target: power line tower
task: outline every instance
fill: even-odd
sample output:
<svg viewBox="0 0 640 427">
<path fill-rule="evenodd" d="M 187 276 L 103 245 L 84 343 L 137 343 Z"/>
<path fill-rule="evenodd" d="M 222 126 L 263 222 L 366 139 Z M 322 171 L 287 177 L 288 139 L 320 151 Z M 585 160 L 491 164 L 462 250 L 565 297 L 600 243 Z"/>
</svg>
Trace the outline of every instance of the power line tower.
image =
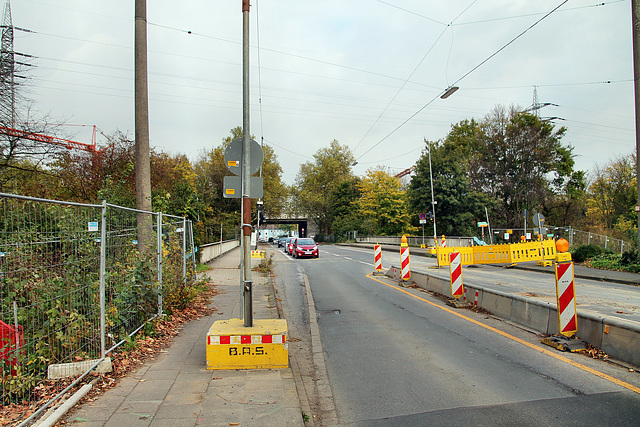
<svg viewBox="0 0 640 427">
<path fill-rule="evenodd" d="M 537 86 L 533 85 L 533 96 L 532 107 L 531 107 L 537 117 L 540 118 L 540 110 L 541 106 L 539 102 L 537 90 Z"/>
<path fill-rule="evenodd" d="M 541 118 L 540 114 L 540 110 L 545 107 L 550 106 L 558 106 L 557 104 L 545 102 L 546 103 L 540 103 L 538 97 L 537 88 L 534 84 L 533 94 L 533 98 L 532 105 L 526 108 L 524 111 L 535 115 L 538 119 L 551 120 L 557 119 L 564 120 L 558 117 Z"/>
<path fill-rule="evenodd" d="M 0 121 L 13 125 L 15 122 L 15 55 L 13 45 L 14 38 L 11 14 L 10 0 L 7 0 L 5 4 L 2 22 L 1 42 L 0 51 L 0 90 L 2 94 L 0 97 Z"/>
</svg>

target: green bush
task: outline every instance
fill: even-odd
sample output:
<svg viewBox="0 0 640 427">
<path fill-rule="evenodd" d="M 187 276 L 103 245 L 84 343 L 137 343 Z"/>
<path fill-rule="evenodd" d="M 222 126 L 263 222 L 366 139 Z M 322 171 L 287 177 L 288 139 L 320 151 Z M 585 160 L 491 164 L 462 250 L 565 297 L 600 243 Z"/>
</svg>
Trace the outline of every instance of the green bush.
<svg viewBox="0 0 640 427">
<path fill-rule="evenodd" d="M 594 257 L 602 253 L 603 253 L 603 249 L 596 245 L 591 244 L 589 245 L 582 245 L 577 247 L 572 253 L 572 257 L 574 262 L 581 263 L 585 261 L 590 258 Z"/>
</svg>

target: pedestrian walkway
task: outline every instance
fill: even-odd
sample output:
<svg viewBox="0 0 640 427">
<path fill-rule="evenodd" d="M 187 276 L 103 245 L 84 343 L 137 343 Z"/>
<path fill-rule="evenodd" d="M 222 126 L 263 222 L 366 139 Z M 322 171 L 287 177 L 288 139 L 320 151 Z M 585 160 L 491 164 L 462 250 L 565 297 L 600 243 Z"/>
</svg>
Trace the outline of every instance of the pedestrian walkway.
<svg viewBox="0 0 640 427">
<path fill-rule="evenodd" d="M 154 360 L 147 361 L 141 368 L 119 381 L 118 385 L 93 401 L 77 408 L 68 419 L 69 424 L 86 427 L 101 426 L 111 427 L 162 426 L 180 427 L 185 426 L 304 426 L 302 414 L 291 368 L 258 370 L 206 370 L 206 334 L 214 321 L 241 318 L 240 279 L 240 248 L 236 248 L 208 264 L 213 269 L 206 273 L 220 292 L 213 299 L 211 306 L 218 308 L 213 314 L 185 325 L 170 347 Z M 279 318 L 272 283 L 255 270 L 252 274 L 253 284 L 253 307 L 254 319 Z"/>
</svg>

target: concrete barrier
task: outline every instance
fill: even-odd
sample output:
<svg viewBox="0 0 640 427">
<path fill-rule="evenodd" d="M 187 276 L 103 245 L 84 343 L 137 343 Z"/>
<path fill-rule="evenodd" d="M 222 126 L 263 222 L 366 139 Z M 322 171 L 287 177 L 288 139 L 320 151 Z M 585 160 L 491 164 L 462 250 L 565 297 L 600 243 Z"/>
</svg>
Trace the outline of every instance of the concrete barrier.
<svg viewBox="0 0 640 427">
<path fill-rule="evenodd" d="M 237 240 L 229 240 L 227 241 L 219 242 L 207 244 L 200 247 L 201 255 L 200 263 L 205 264 L 239 246 L 241 241 Z"/>
<path fill-rule="evenodd" d="M 541 301 L 486 288 L 474 284 L 464 283 L 467 294 L 474 297 L 469 298 L 471 303 L 475 298 L 475 292 L 478 291 L 478 306 L 490 312 L 494 315 L 521 325 L 544 334 L 554 335 L 559 332 L 557 309 L 557 304 Z M 578 311 L 578 336 L 595 347 L 601 349 L 613 358 L 640 366 L 640 325 L 615 318 L 598 316 L 591 313 Z M 411 281 L 421 288 L 430 291 L 439 293 L 452 298 L 449 280 L 422 272 L 413 271 Z M 396 280 L 401 280 L 400 267 L 391 266 L 386 275 Z"/>
</svg>

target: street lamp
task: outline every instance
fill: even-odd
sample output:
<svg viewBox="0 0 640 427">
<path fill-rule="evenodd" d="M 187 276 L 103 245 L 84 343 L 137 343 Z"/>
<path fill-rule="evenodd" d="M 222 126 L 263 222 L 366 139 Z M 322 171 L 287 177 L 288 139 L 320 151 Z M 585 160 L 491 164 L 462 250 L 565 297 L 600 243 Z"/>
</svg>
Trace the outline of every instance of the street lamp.
<svg viewBox="0 0 640 427">
<path fill-rule="evenodd" d="M 442 99 L 446 99 L 454 93 L 460 88 L 456 86 L 449 86 L 445 91 L 440 97 Z"/>
</svg>

